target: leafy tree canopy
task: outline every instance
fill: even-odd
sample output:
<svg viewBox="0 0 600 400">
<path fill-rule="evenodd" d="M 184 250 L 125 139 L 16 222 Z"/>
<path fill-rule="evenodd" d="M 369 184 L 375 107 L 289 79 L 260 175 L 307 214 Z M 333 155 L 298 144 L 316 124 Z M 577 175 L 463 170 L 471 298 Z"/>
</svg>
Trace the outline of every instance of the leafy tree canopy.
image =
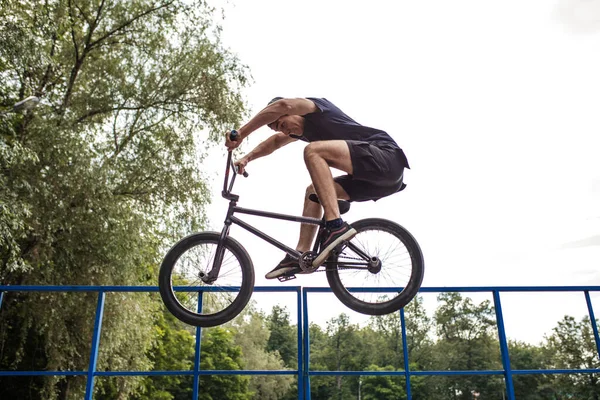
<svg viewBox="0 0 600 400">
<path fill-rule="evenodd" d="M 203 1 L 163 0 L 4 0 L 0 9 L 0 218 L 0 282 L 7 284 L 155 284 L 156 268 L 167 243 L 204 224 L 204 208 L 209 198 L 200 163 L 208 147 L 226 130 L 239 124 L 245 108 L 241 93 L 249 78 L 248 71 L 220 41 L 220 28 L 213 23 L 216 11 Z M 96 296 L 50 294 L 41 298 L 9 293 L 0 312 L 0 342 L 8 344 L 0 355 L 0 369 L 17 368 L 32 356 L 26 343 L 34 338 L 38 345 L 34 363 L 38 369 L 86 369 Z M 156 310 L 156 298 L 148 295 L 118 297 L 108 294 L 102 343 L 110 357 L 110 364 L 144 368 L 148 363 L 146 355 L 155 334 L 150 314 Z M 80 396 L 82 379 L 61 378 L 62 384 L 47 378 L 44 389 L 49 397 Z M 24 114 L 12 114 L 12 105 L 32 94 L 42 99 L 37 108 Z M 100 357 L 98 369 L 109 367 L 108 359 Z M 127 340 L 135 332 L 135 343 Z"/>
</svg>

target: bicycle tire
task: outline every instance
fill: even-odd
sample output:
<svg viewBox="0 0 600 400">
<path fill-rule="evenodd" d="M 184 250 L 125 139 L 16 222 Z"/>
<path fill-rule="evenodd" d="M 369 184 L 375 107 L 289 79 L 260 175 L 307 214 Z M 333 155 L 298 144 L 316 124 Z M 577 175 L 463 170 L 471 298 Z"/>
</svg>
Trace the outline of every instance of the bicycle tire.
<svg viewBox="0 0 600 400">
<path fill-rule="evenodd" d="M 421 249 L 414 237 L 404 228 L 398 224 L 388 220 L 372 218 L 360 220 L 351 224 L 353 228 L 357 230 L 357 235 L 349 241 L 354 244 L 361 232 L 365 233 L 371 230 L 376 230 L 386 232 L 397 238 L 406 249 L 411 261 L 411 272 L 407 283 L 401 290 L 393 299 L 379 303 L 375 303 L 362 300 L 349 291 L 340 276 L 339 255 L 334 253 L 330 257 L 327 263 L 326 274 L 330 287 L 338 299 L 349 308 L 360 313 L 375 316 L 388 314 L 399 310 L 405 306 L 415 297 L 419 290 L 424 276 L 424 263 Z M 378 274 L 387 266 L 383 263 Z M 365 271 L 367 277 L 375 274 Z"/>
<path fill-rule="evenodd" d="M 207 314 L 192 311 L 184 306 L 178 299 L 173 287 L 173 271 L 179 259 L 188 251 L 202 245 L 212 245 L 216 248 L 219 240 L 220 234 L 216 232 L 201 232 L 185 237 L 172 247 L 164 258 L 159 270 L 159 292 L 166 307 L 176 318 L 188 324 L 200 327 L 213 327 L 229 321 L 238 315 L 245 307 L 249 301 L 253 292 L 255 275 L 251 258 L 241 244 L 231 237 L 226 238 L 225 245 L 225 252 L 229 251 L 239 262 L 241 269 L 241 283 L 238 290 L 231 290 L 230 286 L 223 287 L 223 292 L 232 293 L 238 293 L 234 300 L 225 308 L 215 313 Z M 208 285 L 198 279 L 198 293 L 203 285 L 214 289 L 218 287 L 214 285 Z M 206 272 L 211 269 L 212 265 L 204 266 Z M 211 293 L 211 290 L 205 292 Z M 218 278 L 215 283 L 219 282 Z"/>
</svg>

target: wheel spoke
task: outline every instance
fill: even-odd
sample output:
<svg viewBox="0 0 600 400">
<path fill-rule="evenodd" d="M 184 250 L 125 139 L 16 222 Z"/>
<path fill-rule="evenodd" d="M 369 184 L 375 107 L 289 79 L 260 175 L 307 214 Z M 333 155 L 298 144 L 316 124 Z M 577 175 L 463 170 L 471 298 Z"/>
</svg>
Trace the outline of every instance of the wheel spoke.
<svg viewBox="0 0 600 400">
<path fill-rule="evenodd" d="M 388 221 L 375 219 L 362 221 L 355 226 L 357 233 L 351 241 L 352 246 L 346 246 L 340 255 L 330 260 L 331 263 L 338 263 L 337 268 L 328 269 L 328 279 L 337 296 L 348 306 L 360 312 L 375 315 L 394 311 L 405 305 L 400 303 L 404 300 L 396 301 L 399 297 L 408 298 L 401 295 L 413 278 L 413 274 L 417 271 L 419 285 L 422 278 L 422 258 L 418 245 L 404 229 Z M 362 267 L 343 264 L 357 262 L 364 258 L 357 253 L 358 250 L 371 258 L 376 257 L 379 263 L 366 263 Z M 408 302 L 416 293 L 413 283 L 411 290 L 415 292 L 409 295 Z M 364 289 L 361 291 L 348 291 L 352 288 Z"/>
<path fill-rule="evenodd" d="M 179 256 L 172 269 L 172 285 L 188 287 L 195 291 L 175 291 L 175 297 L 182 307 L 193 313 L 197 313 L 198 299 L 197 291 L 202 291 L 203 309 L 200 315 L 207 316 L 217 313 L 229 307 L 235 301 L 239 294 L 237 290 L 231 290 L 232 286 L 238 288 L 242 286 L 244 277 L 240 260 L 228 247 L 225 248 L 222 261 L 217 279 L 211 284 L 207 284 L 200 278 L 200 274 L 208 274 L 213 268 L 217 250 L 217 241 L 200 243 L 188 249 Z"/>
</svg>

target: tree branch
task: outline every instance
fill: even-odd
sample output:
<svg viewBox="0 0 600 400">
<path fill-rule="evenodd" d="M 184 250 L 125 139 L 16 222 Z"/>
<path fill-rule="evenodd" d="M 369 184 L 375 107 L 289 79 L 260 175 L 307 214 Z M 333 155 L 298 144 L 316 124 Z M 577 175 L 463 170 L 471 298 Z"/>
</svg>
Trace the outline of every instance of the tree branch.
<svg viewBox="0 0 600 400">
<path fill-rule="evenodd" d="M 82 123 L 85 119 L 90 118 L 96 115 L 110 113 L 117 111 L 129 110 L 130 111 L 139 111 L 143 109 L 150 108 L 147 106 L 131 107 L 120 106 L 116 107 L 113 107 L 94 110 L 88 112 L 79 118 L 75 123 Z"/>
<path fill-rule="evenodd" d="M 118 151 L 112 157 L 116 157 L 134 137 L 139 133 L 158 125 L 166 120 L 176 113 L 172 112 L 166 115 L 162 118 L 152 124 L 146 125 L 138 129 L 133 129 L 139 120 L 141 112 L 137 115 L 135 120 L 131 127 L 128 135 L 126 136 L 118 147 Z"/>
<path fill-rule="evenodd" d="M 47 66 L 46 70 L 42 79 L 35 93 L 38 97 L 42 97 L 44 87 L 47 85 L 49 79 L 52 72 L 52 61 Z M 57 35 L 55 31 L 52 35 L 52 45 L 50 53 L 50 59 L 52 60 L 55 54 L 56 45 L 57 41 Z"/>
<path fill-rule="evenodd" d="M 78 4 L 75 4 L 79 12 L 83 17 L 84 19 L 88 24 L 88 25 L 91 24 L 90 21 L 89 17 L 87 16 Z"/>
<path fill-rule="evenodd" d="M 66 108 L 71 96 L 76 79 L 85 59 L 91 48 L 90 43 L 93 33 L 97 27 L 99 21 L 105 4 L 105 0 L 102 1 L 98 8 L 94 22 L 89 26 L 89 30 L 85 40 L 83 50 L 79 56 L 79 49 L 77 45 L 74 30 L 74 23 L 72 19 L 72 5 L 71 0 L 69 0 L 69 11 L 72 22 L 71 31 L 75 47 L 76 53 L 75 65 L 72 68 L 66 92 L 61 105 L 59 109 L 59 113 L 62 114 Z"/>
<path fill-rule="evenodd" d="M 71 0 L 68 1 L 69 15 L 69 19 L 71 23 L 71 35 L 74 46 L 75 52 L 75 59 L 78 60 L 79 58 L 79 49 L 76 38 L 75 31 L 74 32 L 75 23 L 73 15 L 72 2 Z"/>
<path fill-rule="evenodd" d="M 124 29 L 136 21 L 143 17 L 163 8 L 167 7 L 175 2 L 171 0 L 167 2 L 159 5 L 153 8 L 147 10 L 135 16 L 131 19 L 123 23 L 105 34 L 99 38 L 90 43 L 89 47 L 91 48 L 99 45 L 100 43 L 116 33 Z"/>
<path fill-rule="evenodd" d="M 168 111 L 172 112 L 174 111 L 167 108 L 161 106 L 172 104 L 185 104 L 186 101 L 177 102 L 169 101 L 173 99 L 160 99 L 144 105 L 134 107 L 132 106 L 123 106 L 104 108 L 99 109 L 90 111 L 86 113 L 76 120 L 76 123 L 80 123 L 87 119 L 97 115 L 115 112 L 116 111 L 139 111 L 148 109 L 157 108 Z M 176 95 L 170 96 L 176 99 L 186 92 L 181 92 Z M 159 91 L 156 92 L 159 94 Z"/>
</svg>

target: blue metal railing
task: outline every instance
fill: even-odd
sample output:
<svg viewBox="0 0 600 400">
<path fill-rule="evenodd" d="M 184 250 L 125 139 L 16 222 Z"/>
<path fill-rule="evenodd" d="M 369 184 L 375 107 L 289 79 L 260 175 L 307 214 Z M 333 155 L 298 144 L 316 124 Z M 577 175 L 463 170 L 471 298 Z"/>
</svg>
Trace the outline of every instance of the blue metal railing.
<svg viewBox="0 0 600 400">
<path fill-rule="evenodd" d="M 298 400 L 304 399 L 304 388 L 302 384 L 302 376 L 303 366 L 301 357 L 298 357 L 298 370 L 200 370 L 201 328 L 196 328 L 195 341 L 194 368 L 190 370 L 170 371 L 97 371 L 96 369 L 106 294 L 113 292 L 158 292 L 158 287 L 138 286 L 12 286 L 0 285 L 0 309 L 6 292 L 97 292 L 98 296 L 90 357 L 87 371 L 0 371 L 0 377 L 5 376 L 87 376 L 85 400 L 92 400 L 95 377 L 102 376 L 165 376 L 169 375 L 186 376 L 193 376 L 193 400 L 197 400 L 199 395 L 199 375 L 296 375 L 298 379 Z M 302 335 L 301 314 L 302 310 L 300 306 L 301 298 L 301 287 L 255 287 L 253 292 L 279 292 L 296 293 L 297 301 L 297 317 L 298 343 L 301 343 Z M 201 310 L 202 304 L 202 295 L 199 291 L 198 309 Z M 196 291 L 185 287 L 176 287 L 175 290 Z M 302 349 L 299 344 L 298 349 Z"/>
<path fill-rule="evenodd" d="M 513 380 L 513 375 L 600 373 L 600 369 L 559 369 L 513 370 L 510 363 L 508 344 L 505 331 L 500 295 L 501 292 L 583 292 L 585 296 L 588 312 L 592 325 L 598 357 L 600 360 L 600 339 L 589 292 L 600 292 L 600 286 L 556 286 L 528 287 L 509 286 L 505 287 L 425 287 L 420 289 L 420 293 L 434 293 L 453 292 L 472 293 L 481 292 L 492 293 L 494 302 L 503 370 L 422 371 L 411 371 L 409 367 L 408 351 L 404 310 L 400 310 L 401 328 L 404 363 L 404 371 L 314 371 L 310 369 L 310 351 L 308 303 L 308 293 L 331 293 L 331 288 L 314 288 L 308 287 L 303 289 L 303 320 L 305 336 L 304 341 L 304 369 L 303 374 L 305 390 L 307 400 L 311 400 L 310 385 L 310 376 L 328 375 L 333 376 L 345 375 L 354 376 L 384 375 L 389 376 L 404 376 L 408 400 L 412 400 L 411 382 L 410 378 L 414 376 L 457 375 L 502 375 L 505 381 L 507 400 L 515 400 L 515 396 Z M 397 288 L 357 288 L 348 290 L 354 292 L 398 292 Z"/>
<path fill-rule="evenodd" d="M 460 292 L 465 293 L 483 292 L 492 294 L 496 316 L 502 364 L 503 370 L 424 371 L 411 371 L 409 365 L 407 337 L 404 310 L 400 310 L 404 370 L 394 371 L 313 371 L 310 367 L 310 350 L 308 297 L 310 293 L 332 293 L 330 288 L 302 287 L 255 287 L 254 292 L 281 292 L 296 293 L 297 303 L 297 321 L 298 359 L 297 370 L 200 370 L 200 356 L 202 328 L 196 328 L 194 366 L 193 370 L 171 371 L 97 371 L 96 369 L 106 294 L 113 292 L 158 292 L 158 287 L 136 286 L 0 286 L 0 309 L 6 292 L 97 292 L 98 296 L 90 357 L 87 371 L 0 371 L 0 376 L 87 376 L 85 400 L 92 400 L 95 376 L 165 376 L 170 375 L 193 376 L 193 400 L 198 398 L 199 379 L 200 375 L 296 375 L 298 380 L 298 400 L 310 399 L 310 377 L 326 375 L 351 375 L 374 376 L 381 375 L 404 376 L 408 400 L 412 400 L 411 377 L 442 375 L 448 376 L 469 375 L 490 375 L 503 376 L 506 388 L 506 395 L 509 400 L 515 400 L 513 380 L 514 375 L 600 373 L 600 369 L 515 370 L 511 368 L 508 345 L 504 325 L 500 293 L 509 292 L 584 292 L 599 359 L 600 357 L 600 338 L 589 292 L 600 292 L 600 286 L 528 287 L 437 287 L 421 288 L 420 293 Z M 357 292 L 395 292 L 398 288 L 350 289 Z M 202 296 L 199 292 L 198 308 L 202 307 Z M 179 290 L 189 290 L 189 288 L 179 288 Z"/>
</svg>

